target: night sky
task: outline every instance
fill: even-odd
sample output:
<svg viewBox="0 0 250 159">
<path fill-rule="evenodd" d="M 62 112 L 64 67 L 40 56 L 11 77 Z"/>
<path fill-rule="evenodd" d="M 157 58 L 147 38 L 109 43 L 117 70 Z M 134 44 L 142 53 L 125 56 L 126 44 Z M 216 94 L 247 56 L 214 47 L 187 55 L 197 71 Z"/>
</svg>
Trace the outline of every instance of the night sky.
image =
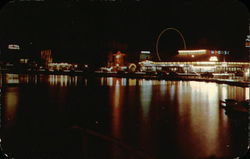
<svg viewBox="0 0 250 159">
<path fill-rule="evenodd" d="M 136 57 L 141 50 L 149 50 L 155 54 L 155 45 L 158 34 L 164 29 L 168 27 L 173 27 L 179 30 L 183 35 L 186 41 L 188 49 L 209 49 L 226 50 L 230 51 L 233 56 L 246 59 L 249 52 L 244 46 L 245 39 L 248 32 L 249 16 L 249 12 L 246 6 L 238 0 L 172 0 L 168 1 L 130 0 L 88 0 L 84 1 L 70 0 L 43 0 L 35 1 L 19 0 L 8 4 L 2 7 L 0 14 L 0 47 L 2 53 L 8 52 L 7 48 L 8 44 L 19 44 L 21 48 L 20 52 L 24 55 L 29 56 L 38 56 L 40 51 L 44 49 L 52 49 L 53 57 L 55 61 L 96 63 L 105 63 L 107 52 L 112 51 L 120 50 L 125 53 L 132 59 L 136 59 Z M 159 45 L 160 52 L 163 60 L 171 56 L 176 54 L 178 49 L 183 49 L 183 44 L 179 34 L 173 31 L 168 31 L 161 37 Z"/>
</svg>

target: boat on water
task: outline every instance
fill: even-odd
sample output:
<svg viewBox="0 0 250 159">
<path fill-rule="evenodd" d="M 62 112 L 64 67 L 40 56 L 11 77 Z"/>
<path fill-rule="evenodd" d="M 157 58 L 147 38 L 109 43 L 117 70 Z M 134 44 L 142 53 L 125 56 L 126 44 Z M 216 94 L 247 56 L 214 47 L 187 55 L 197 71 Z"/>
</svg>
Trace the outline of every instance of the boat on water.
<svg viewBox="0 0 250 159">
<path fill-rule="evenodd" d="M 244 101 L 238 101 L 234 99 L 227 99 L 223 101 L 220 101 L 220 103 L 221 107 L 225 108 L 227 113 L 236 113 L 247 114 L 249 113 L 250 105 L 250 100 L 248 99 Z"/>
</svg>

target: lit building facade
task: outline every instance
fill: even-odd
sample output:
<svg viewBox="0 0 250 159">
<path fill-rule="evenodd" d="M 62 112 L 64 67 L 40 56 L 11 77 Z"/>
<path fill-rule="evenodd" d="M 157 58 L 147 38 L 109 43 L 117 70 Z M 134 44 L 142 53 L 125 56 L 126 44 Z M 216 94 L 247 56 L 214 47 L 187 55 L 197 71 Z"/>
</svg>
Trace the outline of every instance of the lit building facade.
<svg viewBox="0 0 250 159">
<path fill-rule="evenodd" d="M 78 66 L 77 64 L 65 63 L 49 63 L 48 65 L 48 69 L 51 70 L 57 71 L 64 70 L 76 70 Z"/>
<path fill-rule="evenodd" d="M 139 61 L 151 60 L 152 59 L 151 52 L 149 51 L 141 51 L 140 54 Z"/>
<path fill-rule="evenodd" d="M 114 58 L 114 66 L 119 66 L 117 67 L 121 66 L 125 66 L 125 59 L 124 61 L 125 54 L 120 52 L 119 50 L 116 54 L 113 54 Z"/>
<path fill-rule="evenodd" d="M 51 50 L 42 50 L 41 53 L 41 61 L 42 65 L 46 68 L 48 68 L 48 66 L 51 62 L 52 64 L 52 54 Z"/>
<path fill-rule="evenodd" d="M 207 50 L 203 49 L 201 50 L 179 50 L 178 52 L 179 54 L 175 57 L 173 61 L 167 62 L 156 62 L 147 60 L 139 62 L 139 63 L 141 70 L 146 72 L 149 71 L 154 71 L 159 72 L 157 71 L 171 72 L 171 71 L 179 73 L 202 73 L 206 72 L 217 73 L 234 73 L 241 72 L 243 73 L 249 71 L 250 63 L 248 62 L 231 62 L 224 60 L 227 58 L 225 58 L 229 53 L 229 51 L 211 50 Z"/>
<path fill-rule="evenodd" d="M 111 50 L 108 54 L 107 65 L 107 67 L 101 67 L 106 69 L 105 70 L 109 72 L 112 71 L 123 71 L 127 69 L 128 68 L 125 59 L 126 54 L 121 52 L 122 51 L 118 51 L 115 53 L 114 54 Z"/>
</svg>

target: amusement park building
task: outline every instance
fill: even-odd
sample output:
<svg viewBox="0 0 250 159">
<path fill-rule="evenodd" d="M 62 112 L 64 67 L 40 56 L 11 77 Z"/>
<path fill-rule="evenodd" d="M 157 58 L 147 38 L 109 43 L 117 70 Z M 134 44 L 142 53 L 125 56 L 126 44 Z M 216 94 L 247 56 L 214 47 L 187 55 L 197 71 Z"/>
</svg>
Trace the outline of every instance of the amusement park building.
<svg viewBox="0 0 250 159">
<path fill-rule="evenodd" d="M 247 74 L 249 74 L 249 70 L 250 64 L 249 62 L 237 62 L 229 60 L 230 59 L 229 55 L 229 51 L 211 50 L 202 49 L 200 50 L 179 50 L 177 55 L 171 59 L 170 59 L 166 62 L 161 62 L 163 61 L 158 62 L 152 61 L 147 60 L 139 62 L 140 67 L 141 71 L 165 71 L 167 72 L 172 71 L 182 73 L 200 73 L 204 72 L 219 73 L 234 73 L 241 72 Z"/>
</svg>

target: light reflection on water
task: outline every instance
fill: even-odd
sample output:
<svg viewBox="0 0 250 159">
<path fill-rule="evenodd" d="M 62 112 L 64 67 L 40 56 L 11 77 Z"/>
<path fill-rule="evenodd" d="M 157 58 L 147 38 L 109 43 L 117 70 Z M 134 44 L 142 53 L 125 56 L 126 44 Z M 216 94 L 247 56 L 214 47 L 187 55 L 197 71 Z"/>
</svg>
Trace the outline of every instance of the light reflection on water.
<svg viewBox="0 0 250 159">
<path fill-rule="evenodd" d="M 104 107 L 109 107 L 111 110 L 111 119 L 103 122 L 110 122 L 111 126 L 111 135 L 116 138 L 125 139 L 131 136 L 138 136 L 129 143 L 135 143 L 158 157 L 162 154 L 169 154 L 173 153 L 173 156 L 180 154 L 187 156 L 192 156 L 193 158 L 206 157 L 213 155 L 220 156 L 232 156 L 242 151 L 230 147 L 237 147 L 241 144 L 244 145 L 244 134 L 240 135 L 243 132 L 232 126 L 232 120 L 225 114 L 224 110 L 219 108 L 219 100 L 230 98 L 243 101 L 241 100 L 249 99 L 249 88 L 240 87 L 223 84 L 189 81 L 173 81 L 117 78 L 110 78 L 86 79 L 74 76 L 58 75 L 40 76 L 28 77 L 15 75 L 11 80 L 19 80 L 20 83 L 30 83 L 37 84 L 37 82 L 45 82 L 50 86 L 51 91 L 56 90 L 53 86 L 58 86 L 62 88 L 63 94 L 61 98 L 67 99 L 70 95 L 67 95 L 67 86 L 77 86 L 83 92 L 94 83 L 94 85 L 99 85 L 98 89 L 104 91 L 107 95 L 109 101 L 109 105 L 102 103 L 103 95 L 96 92 L 96 97 Z M 20 91 L 15 87 L 10 87 L 5 90 L 5 119 L 10 126 L 14 124 L 20 95 Z M 80 102 L 79 106 L 84 106 L 89 102 L 87 97 L 82 96 L 79 93 Z M 66 103 L 60 102 L 59 107 L 63 107 Z M 114 151 L 113 158 L 117 156 L 117 151 Z M 171 148 L 171 144 L 174 144 L 175 149 Z M 43 99 L 47 101 L 52 99 Z M 238 143 L 233 141 L 238 140 Z M 169 149 L 164 147 L 170 147 Z"/>
<path fill-rule="evenodd" d="M 218 95 L 218 91 L 217 84 L 213 83 L 189 82 L 189 85 L 185 86 L 180 84 L 179 88 L 177 90 L 177 97 L 179 102 L 178 106 L 182 107 L 180 118 L 184 116 L 185 120 L 181 120 L 178 126 L 179 137 L 183 139 L 178 142 L 186 142 L 185 146 L 192 145 L 194 149 L 200 150 L 204 155 L 208 156 L 216 152 L 216 153 L 221 152 L 217 150 L 217 144 L 220 139 L 219 138 L 218 128 L 219 124 L 219 114 Z M 185 133 L 187 133 L 193 138 L 186 138 Z M 190 127 L 187 129 L 183 129 L 184 125 L 188 125 Z M 225 120 L 221 122 L 226 122 Z M 221 155 L 220 153 L 216 155 Z M 185 136 L 185 138 L 182 137 Z"/>
<path fill-rule="evenodd" d="M 61 85 L 59 86 L 64 87 L 73 85 L 77 85 L 78 80 L 78 76 L 75 76 L 71 77 L 73 76 L 63 75 L 48 75 L 48 83 L 51 85 Z M 85 83 L 85 85 L 87 85 L 86 81 L 84 81 Z"/>
<path fill-rule="evenodd" d="M 10 127 L 14 125 L 16 121 L 16 115 L 18 107 L 19 97 L 19 89 L 14 87 L 15 88 L 9 88 L 7 92 L 3 94 L 3 99 L 1 99 L 5 102 L 1 102 L 1 105 L 7 105 L 6 109 L 2 109 L 4 110 L 4 120 L 6 123 L 5 127 Z"/>
<path fill-rule="evenodd" d="M 143 119 L 147 119 L 151 104 L 152 96 L 152 82 L 153 81 L 143 80 L 139 82 L 140 86 L 140 100 L 142 108 L 143 118 Z"/>
</svg>

